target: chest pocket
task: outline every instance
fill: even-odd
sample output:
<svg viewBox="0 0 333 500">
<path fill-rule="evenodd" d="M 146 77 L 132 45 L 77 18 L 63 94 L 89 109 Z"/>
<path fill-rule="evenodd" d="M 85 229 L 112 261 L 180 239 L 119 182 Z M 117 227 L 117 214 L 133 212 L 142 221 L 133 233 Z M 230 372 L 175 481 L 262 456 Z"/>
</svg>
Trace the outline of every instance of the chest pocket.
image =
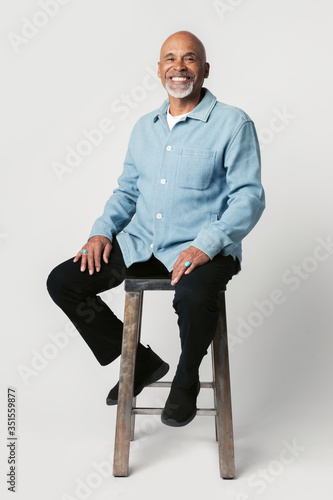
<svg viewBox="0 0 333 500">
<path fill-rule="evenodd" d="M 214 151 L 197 149 L 183 148 L 178 158 L 177 171 L 177 183 L 179 187 L 190 189 L 196 189 L 203 190 L 208 188 L 214 171 L 216 152 Z"/>
</svg>

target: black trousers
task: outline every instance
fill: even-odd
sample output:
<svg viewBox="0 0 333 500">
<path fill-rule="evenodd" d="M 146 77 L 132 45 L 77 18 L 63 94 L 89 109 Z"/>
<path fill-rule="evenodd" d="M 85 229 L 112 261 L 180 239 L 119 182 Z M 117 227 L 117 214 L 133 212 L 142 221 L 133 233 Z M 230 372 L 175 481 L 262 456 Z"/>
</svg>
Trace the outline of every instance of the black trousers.
<svg viewBox="0 0 333 500">
<path fill-rule="evenodd" d="M 108 264 L 102 263 L 100 272 L 89 275 L 88 271 L 80 272 L 80 261 L 75 263 L 70 259 L 59 265 L 50 273 L 47 282 L 47 287 L 51 297 L 73 323 L 101 365 L 107 365 L 120 355 L 122 338 L 123 324 L 97 294 L 117 286 L 127 277 L 157 277 L 170 278 L 172 273 L 153 255 L 148 261 L 134 264 L 126 269 L 121 250 L 115 237 Z M 217 255 L 213 260 L 195 269 L 189 275 L 184 275 L 175 286 L 173 305 L 178 318 L 181 346 L 181 352 L 176 374 L 176 382 L 183 387 L 189 387 L 196 381 L 200 364 L 215 334 L 219 313 L 217 301 L 219 291 L 225 288 L 226 284 L 238 270 L 239 263 L 230 256 Z"/>
</svg>

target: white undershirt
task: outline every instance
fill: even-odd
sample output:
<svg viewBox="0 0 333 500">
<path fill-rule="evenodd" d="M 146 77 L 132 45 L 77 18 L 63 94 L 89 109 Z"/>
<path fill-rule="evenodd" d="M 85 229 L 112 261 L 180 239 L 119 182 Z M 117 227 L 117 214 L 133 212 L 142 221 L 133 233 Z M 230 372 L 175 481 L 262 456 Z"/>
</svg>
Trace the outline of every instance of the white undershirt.
<svg viewBox="0 0 333 500">
<path fill-rule="evenodd" d="M 170 129 L 171 131 L 174 126 L 174 125 L 184 117 L 188 115 L 190 113 L 181 114 L 183 115 L 172 116 L 169 111 L 170 107 L 170 105 L 167 111 L 167 121 Z"/>
</svg>

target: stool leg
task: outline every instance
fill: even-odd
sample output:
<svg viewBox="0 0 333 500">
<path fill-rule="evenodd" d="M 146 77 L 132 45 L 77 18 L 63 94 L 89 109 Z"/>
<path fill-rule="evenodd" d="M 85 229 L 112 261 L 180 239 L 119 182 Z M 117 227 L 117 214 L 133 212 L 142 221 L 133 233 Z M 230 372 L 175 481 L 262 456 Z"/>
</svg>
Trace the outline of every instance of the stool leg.
<svg viewBox="0 0 333 500">
<path fill-rule="evenodd" d="M 228 347 L 225 301 L 225 295 L 222 291 L 219 296 L 219 300 L 220 314 L 218 322 L 217 331 L 213 341 L 213 348 L 214 364 L 217 418 L 217 429 L 219 454 L 220 476 L 225 479 L 234 477 L 235 473 L 234 450 L 233 428 L 231 398 Z"/>
<path fill-rule="evenodd" d="M 129 453 L 131 433 L 131 422 L 133 395 L 135 363 L 137 343 L 142 304 L 142 291 L 137 292 L 127 292 L 125 299 L 125 307 L 122 348 L 120 367 L 119 388 L 117 411 L 113 472 L 114 476 L 128 476 Z"/>
<path fill-rule="evenodd" d="M 137 343 L 139 343 L 141 338 L 141 332 L 142 316 L 143 296 L 144 292 L 142 289 L 141 295 L 139 311 L 139 315 L 137 333 Z M 135 436 L 135 415 L 132 411 L 131 418 L 131 441 L 133 441 Z M 134 397 L 133 399 L 132 408 L 136 407 L 136 397 Z"/>
<path fill-rule="evenodd" d="M 215 373 L 214 358 L 214 347 L 212 342 L 211 347 L 212 367 L 213 390 L 214 402 L 214 407 L 217 408 L 216 393 Z M 216 441 L 218 441 L 218 421 L 217 414 L 214 419 L 215 423 L 215 433 Z"/>
<path fill-rule="evenodd" d="M 134 441 L 135 435 L 135 415 L 132 411 L 131 416 L 131 441 Z M 136 406 L 136 397 L 134 397 L 133 400 L 132 404 L 132 408 L 135 408 Z"/>
</svg>

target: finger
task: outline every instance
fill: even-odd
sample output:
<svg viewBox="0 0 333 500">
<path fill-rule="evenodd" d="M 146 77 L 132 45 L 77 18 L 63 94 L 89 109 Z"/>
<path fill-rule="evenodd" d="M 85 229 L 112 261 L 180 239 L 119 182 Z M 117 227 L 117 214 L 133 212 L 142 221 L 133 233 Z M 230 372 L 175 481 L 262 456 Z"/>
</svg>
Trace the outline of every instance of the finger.
<svg viewBox="0 0 333 500">
<path fill-rule="evenodd" d="M 81 262 L 80 271 L 83 272 L 86 270 L 87 264 L 87 256 L 85 254 L 81 254 Z"/>
<path fill-rule="evenodd" d="M 179 257 L 173 267 L 173 270 L 171 278 L 171 283 L 174 284 L 174 282 L 178 276 L 180 267 L 179 264 L 180 259 Z"/>
<path fill-rule="evenodd" d="M 199 264 L 198 264 L 192 260 L 192 259 L 196 258 L 194 256 L 190 257 L 189 257 L 188 253 L 187 256 L 185 253 L 180 260 L 179 264 L 175 270 L 174 280 L 173 278 L 174 283 L 177 283 L 183 275 L 184 274 L 188 274 L 192 272 Z M 189 266 L 185 266 L 185 262 L 186 264 L 187 262 L 191 262 Z"/>
<path fill-rule="evenodd" d="M 99 245 L 98 248 L 94 248 L 94 265 L 96 269 L 97 272 L 99 272 L 101 267 L 101 253 Z"/>
<path fill-rule="evenodd" d="M 176 277 L 177 273 L 177 269 L 176 265 L 174 265 L 171 277 L 171 281 L 173 281 Z"/>
<path fill-rule="evenodd" d="M 77 262 L 81 257 L 82 254 L 80 250 L 76 255 L 73 260 L 73 262 Z"/>
<path fill-rule="evenodd" d="M 103 259 L 105 263 L 108 263 L 108 259 L 112 249 L 112 245 L 111 243 L 107 243 L 104 249 L 103 255 Z"/>
<path fill-rule="evenodd" d="M 85 271 L 86 267 L 86 257 L 82 252 L 85 248 L 83 247 L 76 255 L 74 259 L 73 260 L 74 263 L 78 262 L 81 258 L 81 264 L 80 271 L 83 272 Z"/>
<path fill-rule="evenodd" d="M 94 272 L 94 256 L 95 250 L 94 246 L 90 246 L 86 255 L 87 259 L 88 270 L 90 275 L 92 275 Z"/>
<path fill-rule="evenodd" d="M 192 264 L 188 267 L 186 267 L 186 269 L 184 273 L 185 274 L 189 274 L 198 266 L 193 262 L 190 263 Z"/>
<path fill-rule="evenodd" d="M 185 268 L 184 264 L 179 263 L 174 270 L 172 275 L 172 279 L 171 283 L 172 285 L 176 284 L 184 273 L 186 268 Z"/>
<path fill-rule="evenodd" d="M 173 285 L 177 283 L 178 283 L 178 282 L 181 278 L 184 273 L 183 269 L 182 271 L 179 271 L 176 275 L 174 279 L 173 279 L 171 284 Z"/>
</svg>

